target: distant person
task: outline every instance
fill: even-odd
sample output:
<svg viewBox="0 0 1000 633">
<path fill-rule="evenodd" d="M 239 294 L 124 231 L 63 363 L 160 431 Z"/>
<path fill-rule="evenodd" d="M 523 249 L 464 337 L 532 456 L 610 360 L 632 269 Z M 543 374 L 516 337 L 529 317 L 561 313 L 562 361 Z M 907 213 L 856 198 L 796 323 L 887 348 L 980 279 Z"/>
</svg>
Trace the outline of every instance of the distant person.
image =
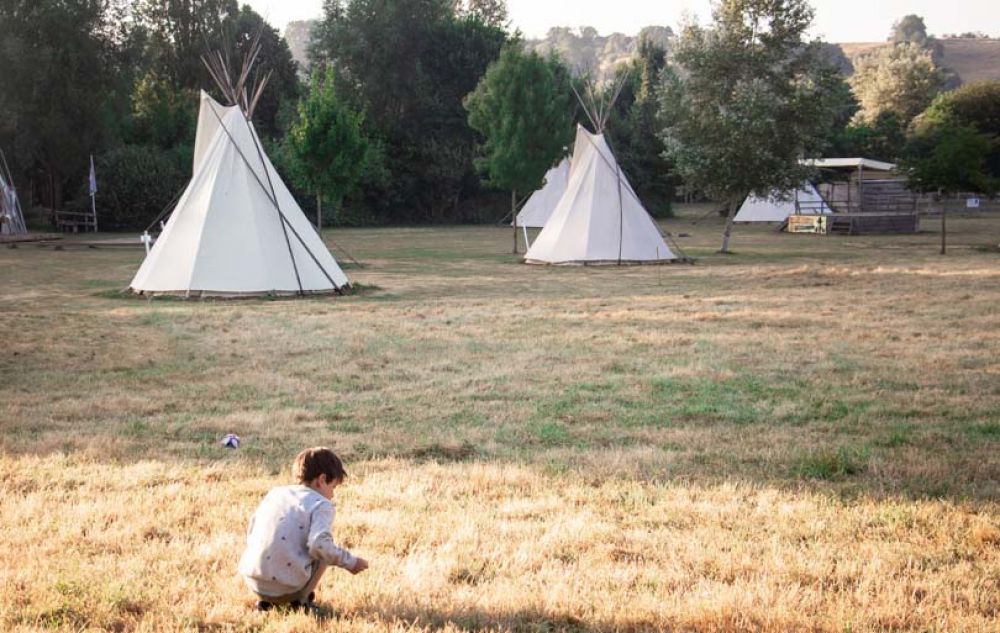
<svg viewBox="0 0 1000 633">
<path fill-rule="evenodd" d="M 292 471 L 300 484 L 274 488 L 264 498 L 252 516 L 247 539 L 247 546 L 239 563 L 239 571 L 248 586 L 258 597 L 257 609 L 266 611 L 277 605 L 286 605 L 315 613 L 315 590 L 323 574 L 330 565 L 341 567 L 355 575 L 369 568 L 367 561 L 336 545 L 331 533 L 335 512 L 331 499 L 334 489 L 344 481 L 346 473 L 340 459 L 329 448 L 317 447 L 303 450 L 295 459 Z"/>
</svg>

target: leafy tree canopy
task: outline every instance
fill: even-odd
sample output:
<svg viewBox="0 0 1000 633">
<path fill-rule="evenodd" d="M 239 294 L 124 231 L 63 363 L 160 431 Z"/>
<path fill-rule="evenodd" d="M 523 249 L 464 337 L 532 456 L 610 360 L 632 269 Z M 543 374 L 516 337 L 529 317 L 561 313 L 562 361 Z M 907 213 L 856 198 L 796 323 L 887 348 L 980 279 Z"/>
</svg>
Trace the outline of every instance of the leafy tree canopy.
<svg viewBox="0 0 1000 633">
<path fill-rule="evenodd" d="M 912 43 L 924 47 L 929 43 L 930 39 L 928 35 L 926 26 L 923 18 L 914 14 L 908 14 L 893 24 L 888 40 L 894 44 L 907 43 Z"/>
<path fill-rule="evenodd" d="M 939 191 L 943 193 L 954 193 L 966 191 L 991 193 L 997 189 L 997 180 L 987 175 L 986 160 L 993 144 L 991 139 L 970 126 L 961 124 L 954 120 L 947 120 L 937 124 L 926 126 L 911 136 L 903 163 L 911 188 L 921 191 Z"/>
<path fill-rule="evenodd" d="M 798 187 L 809 171 L 799 164 L 799 158 L 819 153 L 833 116 L 831 92 L 836 71 L 823 62 L 818 44 L 805 42 L 803 37 L 812 19 L 812 10 L 805 0 L 725 0 L 715 7 L 712 29 L 689 24 L 674 47 L 675 71 L 664 72 L 660 113 L 663 126 L 661 134 L 668 155 L 689 184 L 728 202 L 731 212 L 721 250 L 727 251 L 732 218 L 742 198 L 750 193 L 765 196 L 777 191 L 791 191 Z"/>
<path fill-rule="evenodd" d="M 3 44 L 0 48 L 0 67 L 3 73 L 0 91 L 0 142 L 13 169 L 19 173 L 39 176 L 45 192 L 45 201 L 55 208 L 61 205 L 64 193 L 73 178 L 84 179 L 90 153 L 114 136 L 118 114 L 128 111 L 128 88 L 121 85 L 118 74 L 123 59 L 118 55 L 125 45 L 119 41 L 103 0 L 3 0 L 0 4 L 0 22 L 3 26 Z"/>
<path fill-rule="evenodd" d="M 879 49 L 872 53 L 859 57 L 855 62 L 855 72 L 849 81 L 861 106 L 855 120 L 862 122 L 871 122 L 883 112 L 892 111 L 907 123 L 927 107 L 943 86 L 944 76 L 934 60 L 932 52 L 914 43 L 903 43 Z"/>
<path fill-rule="evenodd" d="M 468 124 L 461 100 L 473 90 L 488 67 L 499 55 L 508 35 L 502 28 L 485 23 L 478 14 L 455 15 L 451 0 L 326 0 L 324 19 L 315 27 L 310 53 L 313 63 L 331 63 L 336 70 L 339 92 L 355 108 L 364 112 L 371 136 L 379 139 L 387 176 L 374 183 L 366 177 L 364 201 L 378 217 L 399 221 L 456 219 L 462 200 L 478 193 L 480 185 L 473 162 L 478 137 Z"/>
<path fill-rule="evenodd" d="M 481 148 L 483 156 L 478 164 L 494 186 L 524 192 L 540 188 L 545 172 L 562 158 L 573 137 L 573 104 L 568 72 L 555 57 L 544 58 L 536 53 L 523 53 L 517 43 L 506 47 L 497 62 L 491 65 L 477 87 L 465 100 L 470 125 L 484 136 L 485 140 Z"/>
<path fill-rule="evenodd" d="M 965 85 L 955 90 L 938 95 L 928 108 L 913 121 L 913 133 L 919 135 L 931 128 L 948 122 L 969 127 L 990 140 L 990 149 L 986 161 L 987 172 L 994 178 L 1000 178 L 1000 81 L 983 81 Z"/>
<path fill-rule="evenodd" d="M 314 70 L 310 91 L 298 105 L 298 115 L 285 139 L 293 173 L 298 184 L 333 202 L 335 208 L 339 207 L 343 198 L 355 187 L 365 168 L 368 158 L 368 142 L 363 133 L 363 118 L 348 107 L 339 97 L 336 90 L 333 69 L 329 68 L 324 76 L 319 70 Z"/>
<path fill-rule="evenodd" d="M 611 85 L 616 85 L 624 78 L 624 83 L 613 114 L 608 121 L 607 135 L 613 144 L 616 157 L 637 193 L 651 213 L 656 216 L 669 215 L 677 179 L 673 165 L 664 156 L 665 147 L 659 133 L 657 90 L 661 73 L 666 66 L 666 49 L 651 38 L 642 38 L 639 44 L 638 56 L 628 64 L 619 66 L 616 79 Z"/>
</svg>

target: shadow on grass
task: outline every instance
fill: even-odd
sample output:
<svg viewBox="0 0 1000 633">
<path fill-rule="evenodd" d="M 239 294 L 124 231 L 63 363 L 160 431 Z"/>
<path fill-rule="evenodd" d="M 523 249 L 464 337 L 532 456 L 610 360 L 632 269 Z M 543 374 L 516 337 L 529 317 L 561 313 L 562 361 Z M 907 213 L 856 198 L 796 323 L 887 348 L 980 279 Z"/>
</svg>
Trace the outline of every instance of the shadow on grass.
<svg viewBox="0 0 1000 633">
<path fill-rule="evenodd" d="M 237 302 L 247 304 L 280 301 L 322 301 L 346 297 L 364 297 L 376 295 L 382 288 L 374 284 L 355 283 L 338 293 L 315 293 L 300 295 L 195 296 L 187 297 L 180 295 L 140 295 L 133 292 L 128 288 L 104 290 L 93 293 L 93 297 L 117 300 L 139 302 L 190 302 L 226 304 Z"/>
<path fill-rule="evenodd" d="M 471 632 L 480 631 L 508 631 L 514 633 L 528 633 L 549 632 L 554 633 L 649 632 L 671 630 L 661 622 L 644 621 L 622 622 L 603 622 L 585 619 L 571 614 L 527 609 L 496 611 L 474 608 L 439 609 L 401 604 L 386 606 L 368 606 L 339 613 L 323 608 L 321 618 L 334 627 L 339 619 L 354 620 L 360 617 L 369 621 L 379 621 L 394 628 L 407 629 L 413 627 L 454 630 Z"/>
</svg>

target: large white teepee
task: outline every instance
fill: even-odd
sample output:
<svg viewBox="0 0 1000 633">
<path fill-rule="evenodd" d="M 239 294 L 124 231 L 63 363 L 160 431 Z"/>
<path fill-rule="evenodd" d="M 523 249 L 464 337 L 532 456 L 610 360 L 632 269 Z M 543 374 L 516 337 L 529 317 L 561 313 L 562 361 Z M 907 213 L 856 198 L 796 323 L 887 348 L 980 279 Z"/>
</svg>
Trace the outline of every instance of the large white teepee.
<svg viewBox="0 0 1000 633">
<path fill-rule="evenodd" d="M 656 224 L 643 206 L 618 165 L 602 133 L 593 134 L 578 125 L 567 188 L 551 216 L 525 256 L 525 262 L 548 264 L 623 264 L 667 262 L 677 259 L 662 237 Z"/>
<path fill-rule="evenodd" d="M 807 181 L 802 186 L 787 199 L 782 199 L 776 195 L 769 198 L 763 199 L 756 196 L 748 196 L 741 206 L 733 221 L 742 223 L 759 222 L 784 222 L 790 215 L 801 214 L 829 214 L 833 211 L 816 189 L 813 184 Z"/>
<path fill-rule="evenodd" d="M 568 157 L 562 160 L 557 166 L 552 168 L 546 173 L 543 187 L 533 193 L 517 215 L 517 225 L 526 228 L 543 228 L 559 202 L 567 187 L 570 169 L 570 162 Z"/>
<path fill-rule="evenodd" d="M 347 278 L 294 199 L 265 154 L 250 121 L 239 106 L 224 107 L 202 91 L 193 165 L 193 176 L 164 229 L 132 281 L 131 289 L 138 293 L 201 296 L 280 295 L 337 292 L 350 284 Z"/>
</svg>

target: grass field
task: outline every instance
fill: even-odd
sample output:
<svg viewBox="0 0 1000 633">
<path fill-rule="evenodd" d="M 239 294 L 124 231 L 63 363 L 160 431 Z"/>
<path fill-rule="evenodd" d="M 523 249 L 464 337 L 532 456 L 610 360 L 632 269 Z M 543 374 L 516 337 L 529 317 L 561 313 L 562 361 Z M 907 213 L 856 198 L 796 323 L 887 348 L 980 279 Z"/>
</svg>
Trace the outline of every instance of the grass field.
<svg viewBox="0 0 1000 633">
<path fill-rule="evenodd" d="M 141 251 L 0 249 L 0 332 L 0 630 L 225 631 L 1000 631 L 1000 307 L 1000 216 L 950 219 L 950 252 L 939 256 L 935 219 L 919 235 L 876 237 L 791 236 L 766 227 L 737 228 L 732 256 L 716 255 L 722 224 L 692 209 L 666 226 L 698 264 L 626 269 L 525 267 L 509 254 L 510 232 L 496 227 L 341 230 L 329 235 L 366 265 L 346 271 L 361 290 L 353 296 L 306 300 L 206 302 L 150 301 L 120 296 L 141 260 Z M 344 457 L 351 478 L 337 492 L 336 538 L 372 563 L 365 575 L 330 574 L 319 588 L 327 619 L 256 611 L 235 570 L 249 513 L 269 487 L 288 482 L 289 461 L 301 447 L 328 444 Z M 242 436 L 243 448 L 228 451 L 217 443 L 229 431 Z"/>
</svg>

